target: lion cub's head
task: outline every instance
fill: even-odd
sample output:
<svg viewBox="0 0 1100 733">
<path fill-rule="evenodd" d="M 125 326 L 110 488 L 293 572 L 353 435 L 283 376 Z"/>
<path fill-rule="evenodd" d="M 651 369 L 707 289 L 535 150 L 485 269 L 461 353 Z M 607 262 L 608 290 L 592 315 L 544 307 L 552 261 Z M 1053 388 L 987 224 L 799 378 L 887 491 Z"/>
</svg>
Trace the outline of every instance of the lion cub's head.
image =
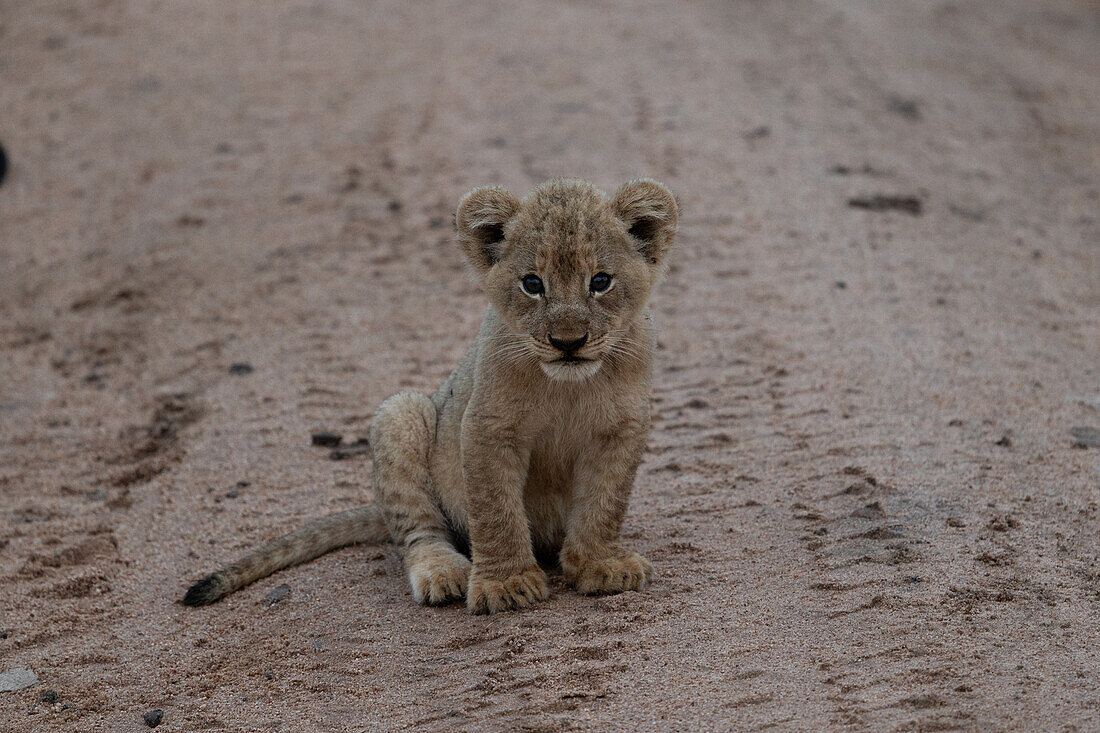
<svg viewBox="0 0 1100 733">
<path fill-rule="evenodd" d="M 628 325 L 640 316 L 674 238 L 678 217 L 676 200 L 664 186 L 650 179 L 634 180 L 622 186 L 611 199 L 584 180 L 560 179 L 541 184 L 520 201 L 501 188 L 476 188 L 460 201 L 457 212 L 458 240 L 490 300 L 516 339 L 499 346 L 512 361 L 536 361 L 549 378 L 563 380 L 583 380 L 595 374 L 606 358 L 631 358 L 648 345 L 631 342 Z"/>
</svg>

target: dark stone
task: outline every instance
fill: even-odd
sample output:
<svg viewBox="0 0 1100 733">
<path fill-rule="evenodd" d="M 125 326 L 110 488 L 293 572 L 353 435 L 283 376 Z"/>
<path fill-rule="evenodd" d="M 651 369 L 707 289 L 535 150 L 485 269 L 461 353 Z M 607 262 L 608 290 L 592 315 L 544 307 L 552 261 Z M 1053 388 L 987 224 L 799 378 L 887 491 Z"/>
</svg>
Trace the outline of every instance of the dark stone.
<svg viewBox="0 0 1100 733">
<path fill-rule="evenodd" d="M 916 121 L 920 120 L 922 116 L 917 101 L 898 97 L 892 97 L 888 103 L 888 109 L 893 112 L 911 121 Z"/>
<path fill-rule="evenodd" d="M 243 376 L 251 374 L 253 372 L 253 368 L 251 364 L 246 362 L 239 362 L 231 364 L 229 368 L 229 373 L 236 376 Z"/>
<path fill-rule="evenodd" d="M 2 145 L 0 145 L 0 186 L 3 183 L 8 169 L 8 157 Z"/>
<path fill-rule="evenodd" d="M 1100 429 L 1088 426 L 1078 426 L 1071 428 L 1070 432 L 1075 441 L 1074 446 L 1080 448 L 1096 448 L 1100 447 Z"/>
<path fill-rule="evenodd" d="M 313 446 L 330 447 L 337 447 L 342 441 L 342 435 L 331 432 L 317 432 L 311 434 L 311 442 Z"/>
<path fill-rule="evenodd" d="M 911 196 L 883 195 L 872 195 L 863 197 L 856 197 L 848 199 L 848 205 L 853 208 L 860 208 L 872 211 L 883 211 L 896 210 L 918 216 L 922 213 L 922 203 L 917 197 Z"/>
<path fill-rule="evenodd" d="M 44 690 L 39 696 L 39 702 L 47 704 L 56 704 L 60 699 L 59 694 L 53 690 Z"/>
<path fill-rule="evenodd" d="M 153 728 L 157 727 L 162 721 L 164 717 L 164 712 L 160 709 L 154 709 L 147 712 L 143 715 L 143 719 L 146 726 Z"/>
<path fill-rule="evenodd" d="M 366 455 L 369 451 L 369 441 L 365 438 L 360 438 L 355 442 L 350 444 L 338 446 L 330 452 L 329 457 L 332 460 L 342 460 L 353 457 Z"/>
<path fill-rule="evenodd" d="M 289 598 L 292 594 L 291 587 L 287 584 L 283 584 L 268 593 L 264 600 L 265 605 L 269 606 L 273 606 Z"/>
</svg>

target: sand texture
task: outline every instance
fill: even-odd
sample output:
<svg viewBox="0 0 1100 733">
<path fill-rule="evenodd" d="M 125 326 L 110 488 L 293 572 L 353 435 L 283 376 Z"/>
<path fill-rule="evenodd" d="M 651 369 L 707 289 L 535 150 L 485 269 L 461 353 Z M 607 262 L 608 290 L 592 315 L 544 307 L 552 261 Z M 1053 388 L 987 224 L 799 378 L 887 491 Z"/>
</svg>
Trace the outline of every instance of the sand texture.
<svg viewBox="0 0 1100 733">
<path fill-rule="evenodd" d="M 0 695 L 0 730 L 146 731 L 145 714 L 163 710 L 158 730 L 357 730 L 1100 729 L 1100 7 L 1084 0 L 975 2 L 381 2 L 12 1 L 0 10 L 0 137 L 11 163 L 0 193 L 0 670 L 29 669 L 40 681 Z M 414 605 L 394 547 L 353 547 L 276 575 L 206 609 L 178 605 L 188 582 L 258 543 L 318 516 L 370 502 L 369 453 L 311 446 L 315 430 L 365 436 L 375 407 L 396 389 L 434 390 L 466 349 L 484 306 L 453 241 L 452 214 L 460 195 L 478 185 L 501 183 L 518 193 L 559 174 L 588 178 L 606 191 L 643 174 L 664 181 L 681 199 L 683 216 L 672 268 L 652 300 L 660 335 L 654 380 L 654 427 L 623 533 L 657 570 L 645 593 L 579 598 L 554 574 L 551 600 L 528 612 L 486 618 Z"/>
</svg>

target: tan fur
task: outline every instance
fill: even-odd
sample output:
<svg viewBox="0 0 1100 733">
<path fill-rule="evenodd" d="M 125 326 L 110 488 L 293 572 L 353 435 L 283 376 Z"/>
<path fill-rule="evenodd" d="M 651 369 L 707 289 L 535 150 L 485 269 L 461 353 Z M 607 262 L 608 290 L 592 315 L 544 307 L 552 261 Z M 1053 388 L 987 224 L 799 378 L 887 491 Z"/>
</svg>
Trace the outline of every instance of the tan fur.
<svg viewBox="0 0 1100 733">
<path fill-rule="evenodd" d="M 620 544 L 620 527 L 648 431 L 652 331 L 646 303 L 673 241 L 678 217 L 676 201 L 663 185 L 644 179 L 625 184 L 611 199 L 584 181 L 561 179 L 541 184 L 521 201 L 499 188 L 478 188 L 461 199 L 456 216 L 459 243 L 490 303 L 475 341 L 455 371 L 433 396 L 402 392 L 381 404 L 372 425 L 373 483 L 388 537 L 402 548 L 414 599 L 437 605 L 464 598 L 471 612 L 488 613 L 525 607 L 549 596 L 547 577 L 535 557 L 557 559 L 566 578 L 583 594 L 612 593 L 643 588 L 651 577 L 652 565 Z M 266 545 L 239 562 L 203 579 L 187 593 L 186 604 L 209 603 L 271 572 L 351 542 L 382 540 L 378 510 L 368 508 L 328 517 Z M 560 342 L 587 337 L 573 356 L 584 361 L 561 362 L 564 352 L 551 345 L 550 336 Z M 519 283 L 529 273 L 540 277 L 546 291 L 537 298 L 525 293 Z M 600 271 L 612 275 L 612 286 L 600 295 L 589 291 L 592 277 Z M 459 551 L 469 545 L 470 558 Z"/>
</svg>

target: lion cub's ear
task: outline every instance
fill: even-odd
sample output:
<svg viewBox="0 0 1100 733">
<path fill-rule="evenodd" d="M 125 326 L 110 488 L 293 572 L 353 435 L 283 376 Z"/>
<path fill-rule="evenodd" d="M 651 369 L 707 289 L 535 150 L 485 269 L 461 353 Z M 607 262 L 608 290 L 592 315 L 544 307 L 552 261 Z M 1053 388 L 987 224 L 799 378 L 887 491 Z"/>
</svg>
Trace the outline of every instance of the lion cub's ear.
<svg viewBox="0 0 1100 733">
<path fill-rule="evenodd" d="M 675 199 L 669 190 L 659 183 L 650 179 L 638 179 L 627 183 L 620 187 L 611 202 L 612 211 L 627 225 L 630 236 L 636 240 L 639 251 L 652 267 L 661 265 L 674 239 L 678 220 L 678 207 Z"/>
<path fill-rule="evenodd" d="M 467 259 L 480 275 L 486 272 L 503 256 L 505 247 L 504 226 L 516 214 L 520 205 L 518 200 L 501 187 L 481 187 L 467 193 L 459 203 L 456 215 L 458 241 Z"/>
</svg>

